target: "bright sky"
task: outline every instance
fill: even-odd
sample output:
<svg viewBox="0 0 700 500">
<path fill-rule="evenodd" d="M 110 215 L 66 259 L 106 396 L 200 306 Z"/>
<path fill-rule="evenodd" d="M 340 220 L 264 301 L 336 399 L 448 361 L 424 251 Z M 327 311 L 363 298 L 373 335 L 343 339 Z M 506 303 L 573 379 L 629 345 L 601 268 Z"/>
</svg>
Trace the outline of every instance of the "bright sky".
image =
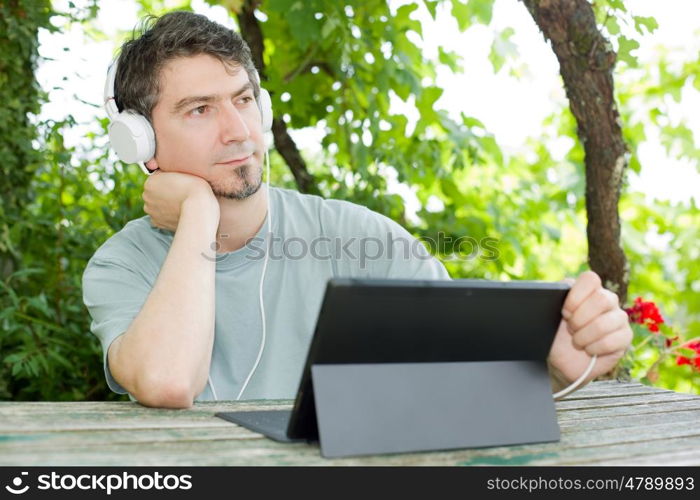
<svg viewBox="0 0 700 500">
<path fill-rule="evenodd" d="M 436 104 L 443 109 L 461 111 L 482 121 L 505 151 L 522 151 L 527 137 L 538 134 L 543 118 L 566 102 L 555 57 L 522 4 L 516 0 L 496 0 L 492 26 L 476 26 L 465 33 L 459 33 L 448 12 L 441 13 L 435 23 L 425 14 L 419 14 L 424 30 L 424 50 L 429 54 L 436 54 L 439 45 L 459 53 L 465 70 L 462 75 L 454 75 L 446 69 L 439 73 L 438 84 L 444 88 L 444 94 Z M 38 78 L 44 89 L 50 92 L 50 101 L 43 108 L 41 118 L 61 119 L 71 112 L 78 122 L 88 124 L 105 115 L 101 105 L 106 69 L 115 48 L 111 41 L 97 42 L 86 37 L 79 27 L 64 33 L 40 33 L 40 54 L 47 59 L 38 69 Z M 636 54 L 641 61 L 651 60 L 657 47 L 680 48 L 685 56 L 700 53 L 700 37 L 689 19 L 700 19 L 700 2 L 693 0 L 636 0 L 627 4 L 634 14 L 655 17 L 660 25 L 657 31 L 640 39 L 641 45 Z M 668 158 L 662 146 L 650 138 L 639 150 L 643 170 L 640 176 L 630 174 L 630 188 L 660 199 L 687 200 L 693 197 L 700 203 L 700 174 L 691 163 Z M 494 32 L 509 26 L 516 30 L 512 40 L 517 45 L 521 62 L 527 64 L 528 73 L 518 81 L 505 70 L 495 75 L 488 57 Z M 111 38 L 119 30 L 130 30 L 138 23 L 137 8 L 132 0 L 101 2 L 97 26 Z M 671 106 L 671 120 L 686 119 L 696 138 L 700 137 L 700 115 L 690 111 L 700 109 L 700 93 L 689 84 L 683 94 L 682 105 Z M 211 7 L 202 0 L 192 0 L 193 9 L 229 27 L 235 27 L 223 7 Z M 314 149 L 321 131 L 293 131 L 294 138 L 302 149 Z M 416 201 L 409 190 L 395 185 L 393 189 L 407 198 L 409 212 Z M 77 130 L 65 139 L 68 145 L 79 144 L 81 132 Z M 555 155 L 561 157 L 562 145 L 550 144 Z M 66 0 L 54 1 L 58 10 L 65 9 Z M 73 2 L 80 6 L 85 0 Z"/>
</svg>

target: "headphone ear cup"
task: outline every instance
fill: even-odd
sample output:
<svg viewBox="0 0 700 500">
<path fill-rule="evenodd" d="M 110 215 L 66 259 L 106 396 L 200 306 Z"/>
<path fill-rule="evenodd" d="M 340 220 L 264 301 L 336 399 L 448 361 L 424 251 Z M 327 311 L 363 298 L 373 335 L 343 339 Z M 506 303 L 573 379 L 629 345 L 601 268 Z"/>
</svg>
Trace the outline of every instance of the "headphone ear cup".
<svg viewBox="0 0 700 500">
<path fill-rule="evenodd" d="M 155 135 L 152 127 L 146 118 L 139 114 L 129 111 L 125 111 L 120 113 L 110 124 L 108 130 L 110 142 L 121 161 L 128 163 L 132 163 L 145 162 L 153 158 L 155 154 Z"/>
<path fill-rule="evenodd" d="M 273 116 L 271 100 L 270 96 L 267 90 L 263 88 L 261 88 L 258 102 L 262 120 L 262 128 L 263 132 L 267 132 L 271 131 L 272 127 Z"/>
</svg>

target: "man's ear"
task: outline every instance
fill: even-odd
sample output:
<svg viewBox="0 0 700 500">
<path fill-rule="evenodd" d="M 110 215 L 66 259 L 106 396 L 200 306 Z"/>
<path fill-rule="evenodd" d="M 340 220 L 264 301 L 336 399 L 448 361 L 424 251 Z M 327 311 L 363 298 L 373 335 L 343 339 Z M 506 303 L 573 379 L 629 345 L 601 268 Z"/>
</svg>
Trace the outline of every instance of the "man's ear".
<svg viewBox="0 0 700 500">
<path fill-rule="evenodd" d="M 146 162 L 145 165 L 147 169 L 153 172 L 154 171 L 159 169 L 157 161 L 154 157 Z"/>
</svg>

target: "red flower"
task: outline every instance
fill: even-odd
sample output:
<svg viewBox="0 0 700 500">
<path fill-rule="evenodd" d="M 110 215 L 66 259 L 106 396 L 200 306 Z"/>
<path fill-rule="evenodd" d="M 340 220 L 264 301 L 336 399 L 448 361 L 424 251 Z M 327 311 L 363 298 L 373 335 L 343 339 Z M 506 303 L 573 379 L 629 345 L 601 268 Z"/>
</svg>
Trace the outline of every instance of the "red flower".
<svg viewBox="0 0 700 500">
<path fill-rule="evenodd" d="M 693 341 L 686 343 L 683 347 L 693 350 L 698 354 L 700 354 L 700 340 L 698 341 Z"/>
<path fill-rule="evenodd" d="M 690 365 L 695 369 L 700 371 L 700 357 L 696 357 L 692 359 L 682 356 L 678 356 L 677 359 L 677 364 L 678 366 L 685 365 Z"/>
<path fill-rule="evenodd" d="M 690 365 L 695 369 L 700 371 L 700 341 L 693 341 L 681 346 L 689 349 L 694 350 L 696 354 L 693 358 L 689 358 L 684 356 L 678 356 L 676 362 L 678 366 L 685 365 Z"/>
<path fill-rule="evenodd" d="M 634 302 L 633 306 L 625 309 L 631 322 L 644 325 L 653 333 L 659 333 L 659 324 L 665 323 L 655 303 L 650 301 L 644 301 L 641 297 L 637 297 Z"/>
</svg>

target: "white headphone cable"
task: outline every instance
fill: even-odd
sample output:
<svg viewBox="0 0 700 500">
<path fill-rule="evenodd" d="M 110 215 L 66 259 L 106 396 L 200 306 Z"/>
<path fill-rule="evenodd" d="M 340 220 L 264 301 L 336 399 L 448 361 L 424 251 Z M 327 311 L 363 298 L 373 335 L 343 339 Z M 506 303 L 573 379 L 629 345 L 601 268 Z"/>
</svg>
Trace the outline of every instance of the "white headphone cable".
<svg viewBox="0 0 700 500">
<path fill-rule="evenodd" d="M 217 395 L 212 382 L 210 374 L 208 375 L 208 379 L 209 385 L 211 390 L 215 401 L 219 400 L 218 399 Z"/>
<path fill-rule="evenodd" d="M 266 149 L 265 153 L 267 182 L 267 211 L 268 233 L 268 242 L 260 281 L 259 292 L 259 299 L 261 315 L 262 331 L 262 338 L 257 358 L 252 369 L 248 375 L 236 399 L 239 401 L 242 395 L 258 366 L 262 356 L 265 345 L 266 337 L 266 322 L 263 295 L 263 285 L 267 267 L 272 238 L 272 217 L 270 207 L 270 165 L 269 154 Z"/>
<path fill-rule="evenodd" d="M 584 372 L 577 380 L 564 389 L 558 392 L 553 394 L 553 399 L 558 399 L 564 397 L 578 387 L 586 378 L 589 375 L 593 368 L 597 359 L 597 355 L 593 355 L 586 370 Z"/>
</svg>

